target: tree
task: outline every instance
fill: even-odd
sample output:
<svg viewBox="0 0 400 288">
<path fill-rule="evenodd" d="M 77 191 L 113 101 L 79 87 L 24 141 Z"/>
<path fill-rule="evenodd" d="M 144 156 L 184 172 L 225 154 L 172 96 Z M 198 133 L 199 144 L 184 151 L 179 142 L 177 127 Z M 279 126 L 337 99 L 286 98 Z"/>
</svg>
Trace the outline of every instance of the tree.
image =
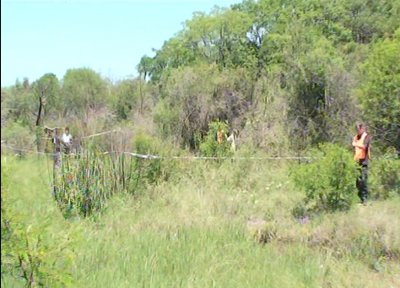
<svg viewBox="0 0 400 288">
<path fill-rule="evenodd" d="M 36 120 L 36 142 L 38 151 L 43 151 L 43 135 L 44 137 L 43 124 L 44 118 L 46 114 L 46 111 L 45 107 L 49 107 L 47 110 L 55 109 L 59 92 L 59 83 L 57 77 L 51 73 L 47 73 L 38 80 L 32 84 L 34 96 L 38 99 L 38 110 Z M 43 117 L 41 116 L 43 111 Z"/>
<path fill-rule="evenodd" d="M 10 120 L 15 121 L 20 121 L 21 124 L 25 126 L 34 124 L 37 117 L 37 113 L 36 100 L 33 91 L 30 86 L 26 88 L 23 87 L 19 80 L 17 80 L 15 86 L 9 87 L 9 97 L 6 98 L 2 104 L 2 107 L 8 107 L 8 116 Z"/>
<path fill-rule="evenodd" d="M 40 79 L 33 83 L 33 87 L 34 93 L 38 100 L 38 111 L 36 121 L 36 126 L 42 126 L 44 116 L 52 110 L 60 107 L 59 99 L 59 95 L 60 89 L 59 82 L 55 74 L 51 73 L 46 73 L 48 74 L 43 75 Z M 43 117 L 41 116 L 43 111 Z"/>
<path fill-rule="evenodd" d="M 216 63 L 222 67 L 253 66 L 256 61 L 255 57 L 251 57 L 251 46 L 246 35 L 252 24 L 251 19 L 247 13 L 238 10 L 222 9 L 216 9 L 209 15 L 202 13 L 195 13 L 193 19 L 186 22 L 184 32 L 184 37 L 189 45 L 195 52 L 196 57 L 210 63 Z"/>
<path fill-rule="evenodd" d="M 150 58 L 146 56 L 142 57 L 141 61 L 139 64 L 139 74 L 141 71 L 143 75 L 151 75 L 152 82 L 160 80 L 163 74 L 168 73 L 169 69 L 177 68 L 181 66 L 189 65 L 195 61 L 196 61 L 195 54 L 196 49 L 192 47 L 190 42 L 184 36 L 183 32 L 180 32 L 174 37 L 164 42 L 162 48 L 156 51 L 154 58 Z"/>
<path fill-rule="evenodd" d="M 137 106 L 138 102 L 138 98 L 140 98 L 140 87 L 142 84 L 140 79 L 136 80 L 124 80 L 116 84 L 114 88 L 114 95 L 117 97 L 116 106 L 115 106 L 117 118 L 120 120 L 126 120 L 129 116 L 132 110 Z"/>
<path fill-rule="evenodd" d="M 351 30 L 353 40 L 358 43 L 368 43 L 387 34 L 393 34 L 395 30 L 399 27 L 400 11 L 400 5 L 399 1 L 388 0 L 376 1 L 370 1 L 358 0 L 348 1 L 344 0 L 339 2 L 340 7 L 343 7 L 345 12 L 341 20 L 345 27 Z"/>
<path fill-rule="evenodd" d="M 64 109 L 64 116 L 69 114 L 82 116 L 91 110 L 95 111 L 105 106 L 109 99 L 109 95 L 106 83 L 99 74 L 88 68 L 80 68 L 76 69 L 69 69 L 66 73 L 63 79 L 62 94 L 64 97 L 65 104 Z"/>
<path fill-rule="evenodd" d="M 361 105 L 364 117 L 371 130 L 372 134 L 375 135 L 374 142 L 383 148 L 394 147 L 400 152 L 400 50 L 400 29 L 397 29 L 394 39 L 385 39 L 375 44 L 369 56 L 360 68 L 361 74 L 361 79 L 359 88 L 357 92 L 358 98 Z"/>
<path fill-rule="evenodd" d="M 147 77 L 152 75 L 151 74 L 153 69 L 153 58 L 150 57 L 146 55 L 144 55 L 141 59 L 137 67 L 140 77 L 141 79 L 143 76 L 143 80 L 146 81 Z"/>
<path fill-rule="evenodd" d="M 144 97 L 144 86 L 142 82 L 142 78 L 143 78 L 143 82 L 146 82 L 147 77 L 150 76 L 154 69 L 153 64 L 154 66 L 154 59 L 145 55 L 141 58 L 137 68 L 139 73 L 139 80 L 140 100 L 140 113 L 143 113 Z"/>
<path fill-rule="evenodd" d="M 196 138 L 200 133 L 200 137 L 204 136 L 207 132 L 209 123 L 214 120 L 226 121 L 235 128 L 239 128 L 243 121 L 244 113 L 248 108 L 248 103 L 247 99 L 251 89 L 251 79 L 245 69 L 227 69 L 220 71 L 217 65 L 202 64 L 191 67 L 183 67 L 172 70 L 169 77 L 163 81 L 164 91 L 165 95 L 157 105 L 154 115 L 155 121 L 160 129 L 161 134 L 173 136 L 181 145 L 196 149 Z"/>
</svg>

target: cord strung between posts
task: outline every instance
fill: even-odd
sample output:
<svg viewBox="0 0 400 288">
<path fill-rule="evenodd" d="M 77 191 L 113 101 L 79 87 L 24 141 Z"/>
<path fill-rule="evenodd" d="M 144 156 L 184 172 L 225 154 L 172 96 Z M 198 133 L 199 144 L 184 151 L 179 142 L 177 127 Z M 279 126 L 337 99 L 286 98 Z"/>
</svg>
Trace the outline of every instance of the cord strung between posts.
<svg viewBox="0 0 400 288">
<path fill-rule="evenodd" d="M 260 157 L 218 157 L 196 156 L 164 156 L 148 154 L 142 154 L 133 152 L 121 151 L 123 152 L 117 151 L 113 151 L 109 152 L 105 152 L 102 154 L 123 154 L 138 158 L 152 160 L 156 159 L 171 160 L 301 160 L 314 159 L 313 157 L 295 156 Z M 37 151 L 30 149 L 13 147 L 4 143 L 4 140 L 2 140 L 1 145 L 12 150 L 19 152 L 29 152 L 35 154 L 50 155 L 54 156 L 61 152 L 55 153 L 49 153 Z"/>
<path fill-rule="evenodd" d="M 134 157 L 144 159 L 158 159 L 171 160 L 175 159 L 178 160 L 180 159 L 185 160 L 183 159 L 192 160 L 190 159 L 197 160 L 296 160 L 315 159 L 312 157 L 292 156 L 262 157 L 218 157 L 196 156 L 164 156 L 148 154 L 141 154 L 132 152 L 128 152 L 124 151 L 124 152 L 113 151 L 111 152 L 105 152 L 104 154 L 116 153 L 125 154 Z"/>
<path fill-rule="evenodd" d="M 112 133 L 115 132 L 122 132 L 118 129 L 113 129 L 115 130 L 111 130 L 97 133 L 81 137 L 81 139 L 86 139 L 99 136 Z"/>
<path fill-rule="evenodd" d="M 320 159 L 316 157 L 300 156 L 279 156 L 271 157 L 273 156 L 255 157 L 218 157 L 196 156 L 164 156 L 148 154 L 142 154 L 134 152 L 120 151 L 111 151 L 102 153 L 105 155 L 110 154 L 122 154 L 137 158 L 149 160 L 154 160 L 158 159 L 163 160 L 313 160 Z M 4 140 L 1 140 L 1 145 L 12 150 L 19 152 L 29 152 L 35 154 L 51 155 L 54 156 L 62 152 L 53 153 L 39 152 L 31 149 L 21 148 L 14 147 L 6 144 Z M 387 157 L 380 157 L 374 159 L 390 159 Z"/>
</svg>

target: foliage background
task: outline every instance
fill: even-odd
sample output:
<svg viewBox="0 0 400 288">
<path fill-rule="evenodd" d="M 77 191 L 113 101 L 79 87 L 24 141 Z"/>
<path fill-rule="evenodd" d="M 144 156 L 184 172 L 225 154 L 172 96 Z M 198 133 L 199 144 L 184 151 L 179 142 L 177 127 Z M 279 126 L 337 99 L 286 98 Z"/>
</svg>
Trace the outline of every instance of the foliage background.
<svg viewBox="0 0 400 288">
<path fill-rule="evenodd" d="M 2 284 L 10 287 L 25 285 L 87 287 L 88 283 L 94 287 L 164 286 L 317 287 L 354 287 L 399 286 L 399 225 L 400 77 L 400 2 L 395 0 L 374 1 L 280 0 L 246 0 L 225 9 L 216 7 L 211 13 L 195 13 L 174 36 L 166 40 L 153 57 L 144 55 L 137 66 L 139 77 L 113 82 L 89 68 L 70 68 L 61 80 L 49 71 L 39 79 L 21 79 L 11 86 L 1 88 L 1 139 L 8 145 L 29 150 L 47 151 L 44 127 L 69 127 L 76 142 L 88 153 L 117 153 L 127 151 L 166 156 L 189 156 L 183 161 L 172 161 L 135 159 L 132 163 L 133 187 L 119 189 L 121 177 L 114 162 L 107 160 L 67 167 L 81 171 L 83 183 L 90 183 L 92 191 L 73 184 L 69 194 L 78 208 L 82 199 L 94 199 L 101 204 L 84 218 L 79 212 L 67 218 L 51 194 L 51 160 L 27 155 L 2 157 L 2 245 Z M 350 158 L 355 121 L 364 120 L 373 139 L 370 179 L 371 197 L 378 200 L 366 209 L 353 205 L 351 186 L 354 171 Z M 300 156 L 312 152 L 332 160 L 299 164 L 234 160 L 214 162 L 198 162 L 189 159 L 195 155 L 215 156 L 230 155 L 227 146 L 216 146 L 214 135 L 218 125 L 223 125 L 227 132 L 237 128 L 241 148 L 234 154 L 240 157 Z M 115 131 L 89 140 L 84 137 L 102 131 Z M 84 179 L 88 168 L 103 177 Z M 319 213 L 310 213 L 307 205 L 321 207 Z M 107 177 L 113 177 L 114 185 L 103 185 Z M 294 180 L 288 176 L 293 169 L 298 173 Z M 5 164 L 11 171 L 3 174 Z"/>
</svg>

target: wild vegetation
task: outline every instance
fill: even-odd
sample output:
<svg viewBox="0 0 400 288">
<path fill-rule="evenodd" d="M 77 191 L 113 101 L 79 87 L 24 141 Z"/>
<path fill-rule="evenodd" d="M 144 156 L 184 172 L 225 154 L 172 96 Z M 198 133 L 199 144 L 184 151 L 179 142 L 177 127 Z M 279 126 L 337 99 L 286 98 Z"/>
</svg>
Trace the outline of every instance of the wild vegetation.
<svg viewBox="0 0 400 288">
<path fill-rule="evenodd" d="M 156 51 L 153 57 L 143 56 L 137 67 L 139 77 L 113 82 L 89 68 L 69 69 L 61 80 L 50 72 L 35 80 L 24 79 L 1 89 L 1 137 L 2 141 L 1 198 L 1 284 L 7 287 L 133 287 L 379 287 L 400 287 L 400 159 L 400 2 L 395 0 L 373 1 L 246 0 L 227 8 L 216 8 L 209 13 L 195 12 L 181 30 Z M 358 172 L 350 154 L 355 121 L 366 122 L 373 144 L 369 183 L 372 205 L 359 207 L 354 184 Z M 43 128 L 69 126 L 80 152 L 75 155 L 63 155 L 60 167 L 54 169 L 51 155 L 31 155 L 31 152 L 54 152 Z M 235 129 L 239 132 L 238 150 L 233 152 L 227 142 L 218 145 L 214 136 L 219 128 L 227 133 Z M 110 131 L 95 137 L 90 136 L 101 131 Z"/>
<path fill-rule="evenodd" d="M 288 173 L 288 163 L 245 160 L 227 161 L 220 163 L 189 160 L 179 162 L 174 174 L 167 180 L 143 187 L 139 194 L 119 193 L 110 198 L 99 212 L 87 217 L 77 214 L 72 217 L 64 218 L 51 194 L 51 180 L 46 158 L 29 157 L 22 160 L 9 155 L 2 160 L 8 175 L 2 187 L 2 203 L 8 211 L 2 213 L 2 228 L 6 218 L 14 238 L 2 238 L 2 243 L 11 243 L 2 250 L 2 284 L 6 287 L 20 287 L 31 281 L 22 277 L 22 271 L 33 272 L 34 283 L 48 287 L 130 287 L 134 285 L 150 287 L 207 287 L 211 286 L 294 287 L 395 287 L 399 285 L 400 233 L 400 199 L 397 195 L 385 200 L 375 200 L 371 206 L 351 206 L 347 212 L 300 214 L 293 213 L 305 196 L 293 183 Z M 18 255 L 25 255 L 21 265 L 17 260 Z M 23 237 L 30 239 L 28 247 Z M 27 255 L 33 255 L 32 261 Z"/>
</svg>

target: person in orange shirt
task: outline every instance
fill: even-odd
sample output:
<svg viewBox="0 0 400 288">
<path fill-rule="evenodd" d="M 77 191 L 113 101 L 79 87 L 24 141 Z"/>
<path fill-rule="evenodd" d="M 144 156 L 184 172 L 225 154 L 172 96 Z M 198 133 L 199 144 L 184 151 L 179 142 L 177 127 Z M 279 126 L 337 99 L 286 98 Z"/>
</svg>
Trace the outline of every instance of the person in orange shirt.
<svg viewBox="0 0 400 288">
<path fill-rule="evenodd" d="M 218 144 L 222 144 L 224 141 L 226 137 L 225 133 L 220 127 L 217 132 L 217 140 Z"/>
<path fill-rule="evenodd" d="M 353 140 L 352 145 L 354 149 L 354 160 L 358 162 L 360 168 L 360 173 L 357 179 L 356 184 L 358 191 L 358 195 L 362 203 L 362 204 L 366 205 L 369 194 L 368 187 L 368 164 L 370 156 L 370 146 L 371 138 L 369 134 L 367 134 L 365 124 L 361 123 L 356 124 L 357 133 Z"/>
</svg>

